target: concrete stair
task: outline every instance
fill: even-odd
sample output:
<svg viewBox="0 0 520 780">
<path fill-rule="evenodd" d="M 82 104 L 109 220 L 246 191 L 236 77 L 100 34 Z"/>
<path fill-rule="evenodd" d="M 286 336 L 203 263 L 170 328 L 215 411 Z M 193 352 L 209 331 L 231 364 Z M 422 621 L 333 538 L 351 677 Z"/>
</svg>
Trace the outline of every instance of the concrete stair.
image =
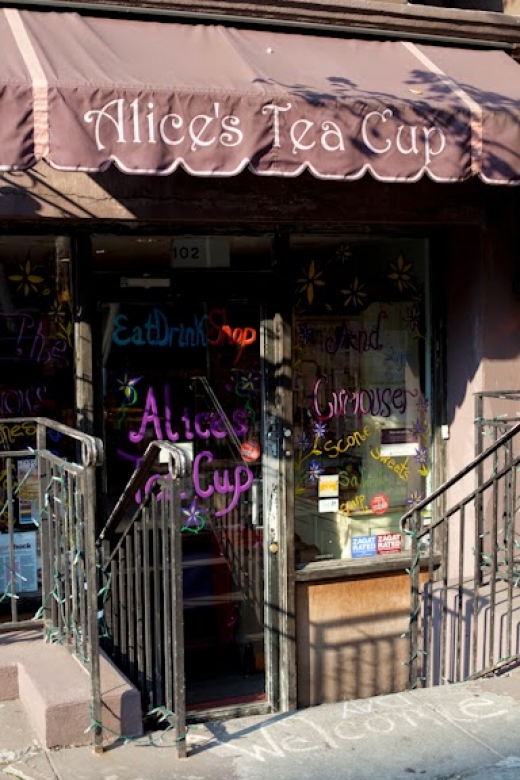
<svg viewBox="0 0 520 780">
<path fill-rule="evenodd" d="M 19 699 L 25 711 L 29 724 L 42 747 L 48 748 L 87 745 L 92 743 L 90 707 L 90 677 L 79 661 L 64 647 L 44 642 L 41 629 L 0 634 L 0 701 Z M 120 737 L 139 737 L 143 732 L 140 693 L 104 654 L 101 658 L 102 720 L 104 730 L 104 741 L 108 743 L 116 741 Z"/>
</svg>

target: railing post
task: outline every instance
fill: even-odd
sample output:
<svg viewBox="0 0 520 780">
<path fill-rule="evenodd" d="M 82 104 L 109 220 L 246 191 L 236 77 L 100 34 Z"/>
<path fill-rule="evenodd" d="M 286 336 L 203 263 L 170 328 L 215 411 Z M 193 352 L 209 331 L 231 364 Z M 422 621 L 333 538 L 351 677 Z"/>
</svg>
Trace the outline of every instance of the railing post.
<svg viewBox="0 0 520 780">
<path fill-rule="evenodd" d="M 179 758 L 187 758 L 186 729 L 186 704 L 184 654 L 183 584 L 182 551 L 180 522 L 181 514 L 181 509 L 178 478 L 174 478 L 163 489 L 163 496 L 167 491 L 170 495 L 170 524 L 173 560 L 172 594 L 173 624 L 173 645 L 174 705 L 176 729 L 177 753 Z"/>
<path fill-rule="evenodd" d="M 483 449 L 482 442 L 483 430 L 482 426 L 483 420 L 483 399 L 482 394 L 478 393 L 475 396 L 475 457 L 481 454 Z"/>
<path fill-rule="evenodd" d="M 6 462 L 7 474 L 7 489 L 8 511 L 8 529 L 10 558 L 9 562 L 10 578 L 9 593 L 10 591 L 11 619 L 13 623 L 18 622 L 17 597 L 16 567 L 15 558 L 14 535 L 14 508 L 13 504 L 14 500 L 13 477 L 12 473 L 13 465 L 12 458 L 8 457 Z"/>
<path fill-rule="evenodd" d="M 411 599 L 410 629 L 409 638 L 410 643 L 409 664 L 409 685 L 410 689 L 416 689 L 418 682 L 418 659 L 419 655 L 418 638 L 419 637 L 418 626 L 420 606 L 420 562 L 418 533 L 420 529 L 420 512 L 414 511 L 410 519 L 411 523 L 411 572 L 410 570 L 412 592 Z"/>
<path fill-rule="evenodd" d="M 91 678 L 92 706 L 91 718 L 93 723 L 92 727 L 94 731 L 94 749 L 97 754 L 103 752 L 102 705 L 100 670 L 99 613 L 98 595 L 98 551 L 96 541 L 96 528 L 95 524 L 96 514 L 95 498 L 96 482 L 95 465 L 88 465 L 85 470 L 85 533 L 87 572 L 87 593 L 89 618 L 88 622 L 89 640 L 89 662 Z"/>
<path fill-rule="evenodd" d="M 39 487 L 40 531 L 42 558 L 42 615 L 46 629 L 55 609 L 55 602 L 52 598 L 54 573 L 54 556 L 51 533 L 49 512 L 45 510 L 47 482 L 47 465 L 40 453 L 46 449 L 46 428 L 42 422 L 37 422 L 36 446 L 38 457 L 38 483 Z"/>
<path fill-rule="evenodd" d="M 480 562 L 484 547 L 483 536 L 483 498 L 479 491 L 477 500 L 475 507 L 476 512 L 475 515 L 476 531 L 475 538 L 475 549 L 474 553 L 479 562 L 478 575 L 478 584 L 482 583 L 482 571 L 480 568 Z M 475 457 L 481 455 L 484 449 L 483 442 L 484 432 L 483 428 L 484 408 L 484 398 L 482 394 L 478 394 L 476 400 L 476 425 L 477 427 L 475 439 Z M 477 466 L 476 473 L 476 482 L 475 489 L 479 490 L 484 480 L 484 471 L 483 462 Z M 496 441 L 496 428 L 493 427 L 494 444 Z"/>
<path fill-rule="evenodd" d="M 516 530 L 516 507 L 517 485 L 517 472 L 514 462 L 514 456 L 512 442 L 509 442 L 508 451 L 508 456 L 509 478 L 507 484 L 509 493 L 505 500 L 507 513 L 506 530 L 504 541 L 506 552 L 505 558 L 507 562 L 505 575 L 507 579 L 507 626 L 506 655 L 509 659 L 512 653 L 513 619 L 514 558 Z"/>
</svg>

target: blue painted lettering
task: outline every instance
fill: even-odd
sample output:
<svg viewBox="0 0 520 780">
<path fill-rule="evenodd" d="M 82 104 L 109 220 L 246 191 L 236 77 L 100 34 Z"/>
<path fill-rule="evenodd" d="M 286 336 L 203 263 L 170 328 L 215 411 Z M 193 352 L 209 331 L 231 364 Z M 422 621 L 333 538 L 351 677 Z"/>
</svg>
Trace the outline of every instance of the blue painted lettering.
<svg viewBox="0 0 520 780">
<path fill-rule="evenodd" d="M 186 325 L 182 323 L 175 325 L 170 323 L 165 313 L 157 308 L 153 308 L 144 323 L 130 325 L 128 316 L 124 314 L 119 314 L 115 317 L 112 335 L 112 341 L 119 346 L 127 346 L 131 344 L 137 346 L 176 347 L 180 348 L 193 347 L 203 347 L 207 346 L 206 330 L 207 315 L 194 316 L 193 325 Z"/>
</svg>

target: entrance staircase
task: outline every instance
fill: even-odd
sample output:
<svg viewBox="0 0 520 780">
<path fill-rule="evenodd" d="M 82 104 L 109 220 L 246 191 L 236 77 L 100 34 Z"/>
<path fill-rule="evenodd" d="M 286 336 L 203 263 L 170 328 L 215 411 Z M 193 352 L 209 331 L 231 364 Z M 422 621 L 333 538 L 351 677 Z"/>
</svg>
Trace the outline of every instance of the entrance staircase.
<svg viewBox="0 0 520 780">
<path fill-rule="evenodd" d="M 205 507 L 196 512 L 196 501 L 187 501 L 181 510 L 180 496 L 189 496 L 192 488 L 189 456 L 168 442 L 151 443 L 100 535 L 102 571 L 108 594 L 105 607 L 108 634 L 103 644 L 110 656 L 141 692 L 143 711 L 173 718 L 180 733 L 188 709 L 191 717 L 199 719 L 210 709 L 229 710 L 251 702 L 263 702 L 265 698 L 263 667 L 263 591 L 261 530 L 249 521 L 246 508 L 239 507 L 215 517 Z M 140 497 L 147 484 L 148 492 L 142 502 Z"/>
<path fill-rule="evenodd" d="M 103 452 L 100 440 L 45 418 L 3 419 L 3 431 L 9 430 L 20 445 L 18 450 L 4 449 L 0 454 L 3 487 L 0 492 L 0 519 L 8 532 L 2 535 L 0 563 L 0 701 L 19 699 L 26 711 L 28 720 L 41 745 L 48 748 L 93 743 L 99 752 L 104 744 L 122 735 L 131 737 L 143 734 L 140 693 L 101 651 L 99 644 L 100 622 L 97 557 L 95 539 L 96 468 L 102 463 Z"/>
<path fill-rule="evenodd" d="M 107 742 L 143 734 L 143 713 L 156 713 L 174 726 L 177 756 L 186 757 L 186 691 L 184 645 L 184 579 L 180 497 L 190 481 L 190 464 L 185 453 L 168 442 L 152 442 L 99 537 L 95 537 L 96 470 L 103 458 L 101 441 L 44 418 L 33 419 L 34 441 L 17 450 L 0 452 L 5 479 L 0 485 L 0 520 L 7 523 L 8 555 L 2 554 L 0 576 L 0 702 L 18 698 L 42 747 L 90 744 L 100 753 Z M 409 688 L 427 687 L 492 675 L 520 664 L 520 424 L 516 415 L 484 417 L 481 407 L 477 414 L 479 451 L 474 460 L 402 518 L 402 531 L 411 539 L 409 657 Z M 240 519 L 230 514 L 226 524 L 210 531 L 226 569 L 229 592 L 235 579 L 251 606 L 250 633 L 261 623 L 261 593 L 248 589 L 247 553 L 255 543 L 254 528 L 242 539 Z M 39 538 L 39 588 L 27 593 L 28 572 L 14 542 L 23 525 Z M 35 615 L 26 615 L 22 608 L 29 598 L 40 598 Z M 160 464 L 163 471 L 147 495 L 143 489 Z M 33 463 L 22 478 L 17 463 L 29 455 Z M 30 426 L 27 420 L 3 420 L 4 425 Z M 491 434 L 491 445 L 484 448 L 482 430 Z"/>
<path fill-rule="evenodd" d="M 91 686 L 90 677 L 85 668 L 65 647 L 42 641 L 42 631 L 37 629 L 27 629 L 0 634 L 0 702 L 19 699 L 33 732 L 41 746 L 51 748 L 85 745 L 92 743 Z M 103 742 L 112 742 L 120 736 L 137 737 L 143 733 L 140 696 L 137 690 L 103 653 L 100 658 L 100 671 L 102 704 L 101 721 L 104 727 Z"/>
</svg>

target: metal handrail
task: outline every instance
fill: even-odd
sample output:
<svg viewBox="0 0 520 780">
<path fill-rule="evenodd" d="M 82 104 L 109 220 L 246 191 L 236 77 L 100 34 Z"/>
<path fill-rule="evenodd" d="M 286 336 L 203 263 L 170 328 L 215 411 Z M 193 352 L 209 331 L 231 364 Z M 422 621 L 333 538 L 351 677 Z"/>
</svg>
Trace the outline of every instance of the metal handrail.
<svg viewBox="0 0 520 780">
<path fill-rule="evenodd" d="M 476 499 L 498 480 L 506 476 L 510 470 L 509 464 L 492 475 L 493 476 L 482 482 L 461 500 L 438 518 L 424 526 L 422 530 L 416 534 L 418 539 L 426 535 L 446 521 L 447 521 L 464 507 Z M 413 512 L 421 511 L 418 507 L 411 511 Z M 402 532 L 406 534 L 408 530 L 401 528 Z M 436 499 L 432 497 L 428 497 L 430 502 Z M 485 451 L 489 454 L 493 454 L 492 451 Z"/>
<path fill-rule="evenodd" d="M 520 423 L 517 423 L 498 439 L 487 449 L 481 453 L 452 477 L 446 481 L 434 491 L 419 502 L 405 514 L 401 517 L 400 524 L 401 532 L 405 532 L 404 525 L 415 513 L 420 511 L 445 493 L 450 488 L 460 481 L 502 446 L 514 437 L 520 430 Z"/>
<path fill-rule="evenodd" d="M 475 393 L 475 396 L 481 398 L 492 398 L 503 399 L 520 400 L 520 390 L 513 390 L 511 391 L 482 391 Z"/>
<path fill-rule="evenodd" d="M 1 423 L 9 425 L 16 424 L 32 423 L 60 433 L 73 439 L 78 441 L 81 445 L 82 465 L 86 467 L 91 466 L 101 466 L 104 460 L 104 449 L 102 440 L 92 435 L 77 430 L 66 425 L 46 417 L 17 417 L 15 418 L 2 418 Z"/>
<path fill-rule="evenodd" d="M 187 452 L 167 441 L 155 440 L 148 445 L 143 456 L 106 522 L 98 537 L 98 544 L 106 540 L 109 534 L 123 519 L 127 510 L 134 500 L 136 495 L 145 485 L 148 476 L 156 463 L 159 452 L 165 452 L 168 456 L 167 462 L 169 475 L 173 478 L 188 476 L 191 472 L 191 460 Z"/>
</svg>

